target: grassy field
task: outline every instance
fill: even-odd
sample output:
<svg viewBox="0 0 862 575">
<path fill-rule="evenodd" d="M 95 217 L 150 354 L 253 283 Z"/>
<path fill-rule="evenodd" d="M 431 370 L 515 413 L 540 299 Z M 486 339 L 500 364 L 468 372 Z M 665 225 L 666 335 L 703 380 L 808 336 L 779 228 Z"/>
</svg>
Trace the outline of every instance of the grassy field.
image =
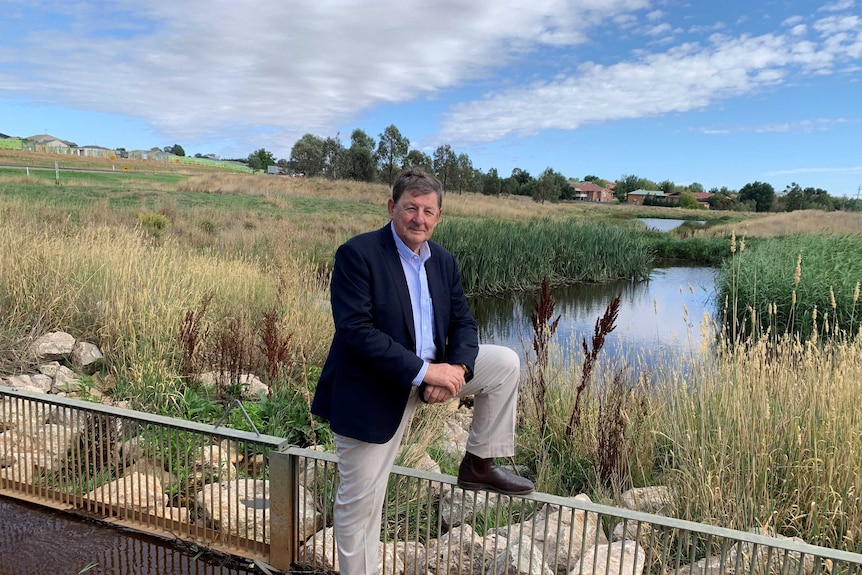
<svg viewBox="0 0 862 575">
<path fill-rule="evenodd" d="M 834 226 L 800 235 L 794 225 L 774 238 L 755 238 L 770 215 L 745 229 L 746 219 L 760 216 L 588 204 L 537 204 L 528 199 L 449 194 L 439 238 L 456 253 L 477 290 L 515 288 L 555 269 L 558 281 L 581 278 L 590 264 L 617 270 L 603 277 L 642 272 L 620 265 L 666 253 L 698 260 L 724 259 L 727 296 L 743 323 L 762 318 L 765 337 L 750 338 L 743 329 L 737 342 L 719 339 L 716 346 L 689 350 L 685 358 L 656 368 L 652 385 L 636 379 L 625 366 L 605 365 L 594 338 L 590 350 L 550 350 L 546 366 L 534 357 L 524 377 L 517 456 L 544 491 L 562 494 L 586 492 L 595 500 L 610 502 L 627 487 L 665 484 L 676 494 L 678 517 L 741 529 L 762 528 L 842 549 L 862 551 L 862 420 L 858 409 L 862 370 L 862 348 L 857 337 L 858 236 L 834 235 L 837 218 L 813 211 L 797 224 L 818 220 Z M 99 345 L 107 356 L 107 367 L 90 382 L 109 396 L 148 410 L 202 420 L 217 418 L 236 389 L 235 370 L 248 369 L 262 376 L 275 392 L 248 407 L 259 429 L 305 444 L 329 442 L 328 429 L 308 416 L 308 404 L 333 331 L 328 305 L 328 272 L 334 248 L 350 236 L 385 224 L 388 190 L 382 185 L 222 173 L 186 165 L 182 173 L 168 172 L 65 173 L 57 186 L 51 173 L 0 169 L 0 371 L 5 375 L 31 368 L 24 350 L 35 335 L 60 328 Z M 685 237 L 648 232 L 633 219 L 642 216 L 708 219 L 715 223 Z M 781 333 L 760 305 L 767 309 L 818 309 L 820 320 L 809 334 Z M 433 446 L 443 409 L 423 409 L 408 441 L 411 446 Z M 213 393 L 198 385 L 200 372 L 223 367 L 230 378 Z M 694 328 L 717 333 L 721 325 L 713 318 Z M 619 252 L 606 263 L 597 255 L 604 245 Z M 593 250 L 588 262 L 578 260 L 572 246 Z M 522 257 L 510 270 L 500 253 Z M 537 373 L 547 385 L 538 397 Z M 598 363 L 586 362 L 593 350 Z"/>
</svg>

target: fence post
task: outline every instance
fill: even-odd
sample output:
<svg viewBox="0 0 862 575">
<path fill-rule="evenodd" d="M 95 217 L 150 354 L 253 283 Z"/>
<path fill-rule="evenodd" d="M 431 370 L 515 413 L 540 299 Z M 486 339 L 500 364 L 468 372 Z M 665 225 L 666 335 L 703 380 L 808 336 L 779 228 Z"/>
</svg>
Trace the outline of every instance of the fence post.
<svg viewBox="0 0 862 575">
<path fill-rule="evenodd" d="M 288 573 L 297 556 L 298 534 L 298 456 L 289 454 L 281 450 L 272 450 L 269 456 L 270 502 L 270 565 Z"/>
</svg>

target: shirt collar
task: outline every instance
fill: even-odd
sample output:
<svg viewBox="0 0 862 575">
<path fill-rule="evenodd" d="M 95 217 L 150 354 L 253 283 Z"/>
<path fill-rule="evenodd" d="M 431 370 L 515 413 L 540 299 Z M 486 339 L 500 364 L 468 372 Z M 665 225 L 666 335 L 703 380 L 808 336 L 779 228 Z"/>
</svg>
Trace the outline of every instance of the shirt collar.
<svg viewBox="0 0 862 575">
<path fill-rule="evenodd" d="M 394 229 L 394 224 L 390 223 L 390 228 L 400 257 L 406 261 L 412 261 L 416 254 L 403 242 Z M 419 254 L 418 254 L 420 262 L 424 263 L 426 261 L 430 258 L 430 249 L 427 240 L 420 245 Z"/>
</svg>

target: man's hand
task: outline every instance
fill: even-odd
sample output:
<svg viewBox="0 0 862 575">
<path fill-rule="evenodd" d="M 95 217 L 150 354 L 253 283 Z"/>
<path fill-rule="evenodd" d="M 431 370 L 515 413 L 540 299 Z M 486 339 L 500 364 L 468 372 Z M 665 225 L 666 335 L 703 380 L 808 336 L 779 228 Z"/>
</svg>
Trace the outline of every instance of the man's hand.
<svg viewBox="0 0 862 575">
<path fill-rule="evenodd" d="M 457 395 L 465 384 L 465 372 L 462 366 L 443 363 L 431 363 L 429 366 L 423 381 L 426 385 L 425 389 L 424 398 L 427 403 L 439 403 L 447 401 Z"/>
</svg>

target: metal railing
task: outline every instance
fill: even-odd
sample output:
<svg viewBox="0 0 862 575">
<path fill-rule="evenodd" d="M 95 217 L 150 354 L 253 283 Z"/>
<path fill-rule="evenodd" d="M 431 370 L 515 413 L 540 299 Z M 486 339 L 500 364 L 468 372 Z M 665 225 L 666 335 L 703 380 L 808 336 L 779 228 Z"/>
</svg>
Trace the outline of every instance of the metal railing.
<svg viewBox="0 0 862 575">
<path fill-rule="evenodd" d="M 338 556 L 332 532 L 332 505 L 337 484 L 337 460 L 333 454 L 285 445 L 281 439 L 53 396 L 23 392 L 0 386 L 0 494 L 110 519 L 129 527 L 209 546 L 213 549 L 263 561 L 280 570 L 338 571 Z M 458 489 L 453 476 L 396 466 L 391 473 L 384 510 L 380 563 L 382 575 L 454 574 L 619 575 L 853 575 L 862 571 L 862 555 L 810 545 L 800 541 L 738 531 L 594 503 L 583 497 L 569 498 L 537 493 L 521 497 L 508 497 L 482 491 L 468 492 Z"/>
</svg>

